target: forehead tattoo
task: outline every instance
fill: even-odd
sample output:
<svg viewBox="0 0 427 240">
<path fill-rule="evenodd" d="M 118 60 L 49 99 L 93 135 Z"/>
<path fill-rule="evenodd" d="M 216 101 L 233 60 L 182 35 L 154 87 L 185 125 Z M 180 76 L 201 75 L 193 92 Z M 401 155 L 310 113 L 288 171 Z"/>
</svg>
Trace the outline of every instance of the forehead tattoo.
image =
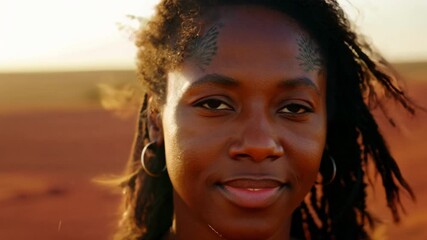
<svg viewBox="0 0 427 240">
<path fill-rule="evenodd" d="M 322 60 L 321 58 L 319 49 L 315 42 L 309 37 L 305 35 L 298 35 L 297 40 L 296 39 L 298 46 L 298 53 L 297 60 L 299 61 L 299 65 L 303 68 L 304 71 L 309 72 L 315 70 L 319 70 L 322 66 Z"/>
<path fill-rule="evenodd" d="M 200 69 L 204 71 L 206 67 L 210 64 L 218 49 L 217 43 L 217 39 L 219 34 L 219 29 L 223 26 L 220 24 L 216 24 L 210 28 L 204 35 L 195 39 L 189 44 L 189 48 L 187 54 L 187 58 L 193 60 Z"/>
</svg>

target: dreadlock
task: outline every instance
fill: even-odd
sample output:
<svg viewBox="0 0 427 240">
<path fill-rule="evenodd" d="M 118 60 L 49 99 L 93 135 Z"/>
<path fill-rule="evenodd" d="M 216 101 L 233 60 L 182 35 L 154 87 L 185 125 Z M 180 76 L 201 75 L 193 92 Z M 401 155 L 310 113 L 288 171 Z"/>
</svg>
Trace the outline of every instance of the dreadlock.
<svg viewBox="0 0 427 240">
<path fill-rule="evenodd" d="M 413 192 L 403 177 L 383 138 L 369 109 L 370 105 L 381 105 L 380 91 L 385 92 L 384 96 L 394 99 L 408 111 L 414 113 L 413 105 L 393 78 L 386 71 L 391 67 L 376 53 L 353 30 L 343 11 L 335 0 L 208 0 L 204 1 L 190 0 L 164 0 L 157 6 L 157 13 L 145 27 L 137 35 L 136 44 L 139 49 L 138 60 L 138 74 L 141 81 L 158 104 L 164 103 L 166 88 L 167 73 L 181 62 L 188 44 L 197 34 L 197 22 L 207 10 L 219 5 L 240 4 L 252 4 L 261 5 L 281 12 L 292 18 L 314 37 L 319 45 L 326 62 L 327 80 L 327 105 L 328 117 L 327 140 L 328 152 L 336 161 L 338 172 L 335 180 L 329 185 L 316 184 L 300 207 L 295 210 L 292 220 L 291 235 L 298 239 L 370 239 L 366 225 L 374 227 L 375 219 L 367 212 L 366 201 L 366 168 L 369 162 L 373 162 L 377 172 L 380 174 L 385 191 L 387 203 L 395 222 L 399 222 L 399 192 L 402 188 L 413 197 Z M 138 122 L 138 127 L 131 157 L 128 164 L 126 178 L 122 183 L 125 193 L 124 215 L 115 238 L 121 240 L 148 240 L 161 239 L 171 226 L 173 217 L 172 188 L 167 172 L 156 178 L 147 175 L 142 169 L 139 162 L 141 150 L 148 141 L 147 118 L 147 96 L 145 96 Z M 164 161 L 164 154 L 161 149 L 156 156 L 157 160 Z M 327 170 L 321 166 L 322 175 L 327 175 Z M 328 161 L 325 153 L 321 163 Z"/>
</svg>

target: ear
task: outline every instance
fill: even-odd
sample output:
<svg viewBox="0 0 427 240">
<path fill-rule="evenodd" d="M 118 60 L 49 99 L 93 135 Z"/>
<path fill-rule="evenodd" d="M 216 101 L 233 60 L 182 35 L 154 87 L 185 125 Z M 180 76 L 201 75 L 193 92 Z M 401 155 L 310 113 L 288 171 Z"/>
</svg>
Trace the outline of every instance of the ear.
<svg viewBox="0 0 427 240">
<path fill-rule="evenodd" d="M 155 141 L 157 145 L 162 145 L 164 141 L 163 133 L 162 120 L 161 114 L 159 110 L 153 102 L 153 101 L 152 97 L 149 97 L 149 102 L 147 110 L 147 114 L 148 120 L 147 125 L 150 141 Z"/>
</svg>

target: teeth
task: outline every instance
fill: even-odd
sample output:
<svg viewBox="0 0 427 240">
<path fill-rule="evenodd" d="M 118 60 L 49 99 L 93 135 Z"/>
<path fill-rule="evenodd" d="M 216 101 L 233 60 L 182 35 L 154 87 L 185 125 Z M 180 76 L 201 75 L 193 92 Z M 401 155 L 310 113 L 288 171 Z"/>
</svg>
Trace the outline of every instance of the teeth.
<svg viewBox="0 0 427 240">
<path fill-rule="evenodd" d="M 259 191 L 262 189 L 258 188 L 247 188 L 248 191 L 253 191 L 254 192 Z"/>
</svg>

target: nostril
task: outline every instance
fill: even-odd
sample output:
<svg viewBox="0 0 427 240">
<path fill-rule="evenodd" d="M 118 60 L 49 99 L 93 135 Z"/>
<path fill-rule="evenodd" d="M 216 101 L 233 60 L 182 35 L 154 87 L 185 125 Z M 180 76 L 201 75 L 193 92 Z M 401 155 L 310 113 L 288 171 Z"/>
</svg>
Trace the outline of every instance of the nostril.
<svg viewBox="0 0 427 240">
<path fill-rule="evenodd" d="M 268 131 L 264 128 L 256 129 L 252 128 L 251 130 L 247 129 L 234 141 L 230 144 L 229 149 L 229 155 L 232 159 L 237 160 L 266 161 L 273 161 L 281 157 L 284 153 L 284 147 L 281 142 L 279 137 L 275 135 L 272 131 Z"/>
<path fill-rule="evenodd" d="M 252 149 L 248 150 L 249 149 L 243 149 L 247 151 L 231 151 L 231 155 L 232 159 L 237 160 L 242 160 L 259 161 L 263 161 L 268 160 L 273 161 L 281 157 L 283 154 L 269 150 Z"/>
<path fill-rule="evenodd" d="M 244 154 L 240 153 L 242 154 L 237 154 L 233 157 L 236 159 L 239 159 L 250 158 L 250 155 L 246 154 Z"/>
<path fill-rule="evenodd" d="M 273 161 L 281 157 L 278 155 L 271 155 L 273 156 L 269 156 L 265 159 Z"/>
</svg>

